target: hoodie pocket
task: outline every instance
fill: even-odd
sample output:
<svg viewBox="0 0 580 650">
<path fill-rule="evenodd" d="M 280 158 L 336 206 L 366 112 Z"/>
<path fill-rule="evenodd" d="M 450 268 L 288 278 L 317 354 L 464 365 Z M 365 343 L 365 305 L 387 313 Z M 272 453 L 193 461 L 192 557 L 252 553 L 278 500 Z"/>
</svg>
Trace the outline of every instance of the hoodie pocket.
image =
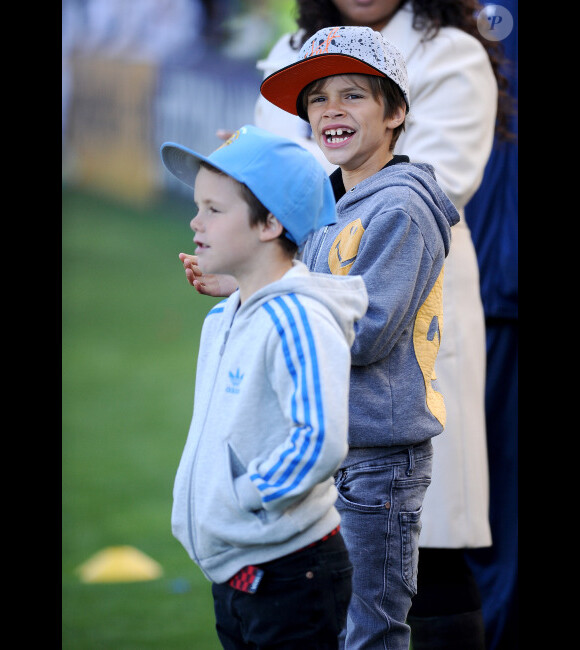
<svg viewBox="0 0 580 650">
<path fill-rule="evenodd" d="M 298 530 L 293 520 L 288 511 L 267 510 L 262 507 L 250 510 L 246 508 L 242 507 L 235 484 L 237 479 L 242 476 L 246 477 L 248 472 L 245 464 L 240 458 L 232 446 L 230 442 L 227 442 L 227 456 L 229 468 L 229 489 L 235 504 L 240 510 L 241 516 L 247 520 L 247 516 L 252 516 L 259 526 L 256 532 L 260 535 L 272 536 L 272 528 L 275 524 L 278 527 L 275 534 L 276 541 L 283 541 L 287 535 L 296 534 Z M 247 485 L 249 480 L 245 477 L 242 482 Z M 287 531 L 289 527 L 291 532 Z"/>
<path fill-rule="evenodd" d="M 241 505 L 239 496 L 236 489 L 235 483 L 238 478 L 247 474 L 247 468 L 244 462 L 239 457 L 230 442 L 226 442 L 229 473 L 228 471 L 230 493 L 234 502 L 240 509 L 244 513 L 250 513 L 257 517 L 263 522 L 267 521 L 267 512 L 262 508 L 254 510 L 248 510 Z"/>
</svg>

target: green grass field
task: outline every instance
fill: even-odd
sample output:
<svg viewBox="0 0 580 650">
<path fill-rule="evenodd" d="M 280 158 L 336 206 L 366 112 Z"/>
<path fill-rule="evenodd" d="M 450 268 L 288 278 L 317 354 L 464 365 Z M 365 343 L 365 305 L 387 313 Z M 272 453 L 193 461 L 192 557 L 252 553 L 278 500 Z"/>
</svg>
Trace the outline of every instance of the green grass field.
<svg viewBox="0 0 580 650">
<path fill-rule="evenodd" d="M 66 650 L 219 650 L 220 646 L 215 633 L 210 585 L 171 534 L 170 523 L 173 481 L 189 425 L 193 404 L 194 372 L 201 324 L 206 313 L 217 300 L 199 296 L 186 282 L 177 253 L 194 249 L 189 224 L 193 204 L 164 202 L 142 209 L 124 206 L 108 199 L 63 188 L 62 267 L 62 648 Z M 163 565 L 164 576 L 147 582 L 92 584 L 81 583 L 76 568 L 104 547 L 131 544 Z"/>
</svg>

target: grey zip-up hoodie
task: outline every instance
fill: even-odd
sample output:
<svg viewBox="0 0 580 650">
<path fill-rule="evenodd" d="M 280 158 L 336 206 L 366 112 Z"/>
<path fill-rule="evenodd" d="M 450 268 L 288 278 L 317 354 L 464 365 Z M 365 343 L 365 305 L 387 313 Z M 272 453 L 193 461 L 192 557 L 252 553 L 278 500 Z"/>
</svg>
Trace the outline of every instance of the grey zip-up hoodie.
<svg viewBox="0 0 580 650">
<path fill-rule="evenodd" d="M 434 365 L 443 328 L 442 275 L 451 240 L 451 226 L 459 221 L 459 213 L 436 182 L 432 165 L 400 162 L 399 158 L 346 192 L 337 202 L 338 222 L 312 234 L 305 245 L 301 258 L 312 271 L 338 275 L 357 274 L 363 277 L 369 296 L 369 306 L 365 316 L 355 325 L 356 337 L 352 350 L 349 439 L 350 450 L 343 466 L 425 441 L 442 432 L 445 420 L 445 406 L 434 375 Z M 339 168 L 331 177 L 336 192 L 337 180 L 344 192 Z"/>
<path fill-rule="evenodd" d="M 209 580 L 223 583 L 246 565 L 262 563 L 286 555 L 319 539 L 338 525 L 340 517 L 334 505 L 337 495 L 332 477 L 347 453 L 347 443 L 350 348 L 354 339 L 354 322 L 364 314 L 369 300 L 361 277 L 336 278 L 311 272 L 298 260 L 283 278 L 262 288 L 240 306 L 239 290 L 210 310 L 203 325 L 198 356 L 193 417 L 183 455 L 175 478 L 172 531 Z"/>
</svg>

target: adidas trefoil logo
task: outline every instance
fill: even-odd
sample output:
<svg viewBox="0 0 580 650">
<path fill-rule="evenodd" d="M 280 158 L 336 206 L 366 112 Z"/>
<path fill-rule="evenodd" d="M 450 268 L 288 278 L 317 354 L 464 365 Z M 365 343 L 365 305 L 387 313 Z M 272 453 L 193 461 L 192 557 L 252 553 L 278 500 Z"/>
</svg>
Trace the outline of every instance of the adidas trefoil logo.
<svg viewBox="0 0 580 650">
<path fill-rule="evenodd" d="M 235 374 L 230 371 L 229 373 L 229 377 L 231 385 L 226 387 L 226 392 L 233 393 L 239 393 L 240 389 L 239 387 L 244 376 L 243 374 L 240 374 L 240 370 L 238 367 Z"/>
</svg>

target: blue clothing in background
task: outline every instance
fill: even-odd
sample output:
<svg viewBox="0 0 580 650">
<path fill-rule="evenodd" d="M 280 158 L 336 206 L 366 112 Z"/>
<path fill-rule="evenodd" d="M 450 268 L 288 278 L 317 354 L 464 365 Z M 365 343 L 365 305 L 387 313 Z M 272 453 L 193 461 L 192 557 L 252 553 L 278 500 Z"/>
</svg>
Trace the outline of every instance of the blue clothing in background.
<svg viewBox="0 0 580 650">
<path fill-rule="evenodd" d="M 514 650 L 518 648 L 517 612 L 518 608 L 518 468 L 517 460 L 518 440 L 518 160 L 517 143 L 495 142 L 480 188 L 466 207 L 466 219 L 471 231 L 479 262 L 481 290 L 486 322 L 487 368 L 485 401 L 490 481 L 490 522 L 493 544 L 491 548 L 475 549 L 467 552 L 468 561 L 480 588 L 486 633 L 487 650 Z M 510 92 L 515 99 L 518 95 L 517 72 L 517 0 L 505 0 L 501 5 L 512 13 L 514 29 L 502 42 L 509 64 L 504 71 L 510 82 Z M 517 134 L 517 115 L 511 120 L 511 131 Z"/>
</svg>

